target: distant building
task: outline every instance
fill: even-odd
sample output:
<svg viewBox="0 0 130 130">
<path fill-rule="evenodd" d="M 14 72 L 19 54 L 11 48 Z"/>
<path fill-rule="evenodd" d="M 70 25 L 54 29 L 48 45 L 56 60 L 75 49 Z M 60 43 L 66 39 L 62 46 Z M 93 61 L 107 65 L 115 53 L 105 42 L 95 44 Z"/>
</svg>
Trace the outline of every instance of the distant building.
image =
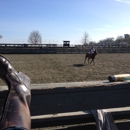
<svg viewBox="0 0 130 130">
<path fill-rule="evenodd" d="M 63 47 L 70 47 L 70 41 L 63 41 Z"/>
</svg>

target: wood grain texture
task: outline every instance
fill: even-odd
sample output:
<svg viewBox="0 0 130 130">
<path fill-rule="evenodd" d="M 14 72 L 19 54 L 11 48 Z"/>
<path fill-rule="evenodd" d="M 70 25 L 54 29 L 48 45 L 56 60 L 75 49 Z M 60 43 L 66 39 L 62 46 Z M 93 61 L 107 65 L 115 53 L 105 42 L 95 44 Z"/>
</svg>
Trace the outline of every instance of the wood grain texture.
<svg viewBox="0 0 130 130">
<path fill-rule="evenodd" d="M 31 89 L 32 94 L 31 107 L 31 114 L 32 116 L 37 115 L 51 114 L 67 112 L 81 111 L 88 110 L 100 109 L 111 108 L 125 107 L 130 106 L 130 101 L 129 103 L 130 95 L 130 83 L 128 82 L 123 82 L 111 83 L 104 81 L 98 81 L 94 82 L 81 82 L 71 83 L 51 84 L 46 84 L 36 85 L 32 85 L 32 91 Z M 1 107 L 4 101 L 4 95 L 7 93 L 4 87 L 0 90 L 1 91 L 0 98 L 0 107 Z"/>
</svg>

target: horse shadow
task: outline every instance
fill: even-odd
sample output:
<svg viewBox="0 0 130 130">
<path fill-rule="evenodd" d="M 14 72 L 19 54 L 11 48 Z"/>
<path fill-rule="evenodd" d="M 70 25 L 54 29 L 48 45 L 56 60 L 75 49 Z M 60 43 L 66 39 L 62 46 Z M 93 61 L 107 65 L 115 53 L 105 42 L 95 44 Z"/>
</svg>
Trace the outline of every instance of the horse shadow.
<svg viewBox="0 0 130 130">
<path fill-rule="evenodd" d="M 82 64 L 73 64 L 74 67 L 84 67 L 86 65 Z"/>
</svg>

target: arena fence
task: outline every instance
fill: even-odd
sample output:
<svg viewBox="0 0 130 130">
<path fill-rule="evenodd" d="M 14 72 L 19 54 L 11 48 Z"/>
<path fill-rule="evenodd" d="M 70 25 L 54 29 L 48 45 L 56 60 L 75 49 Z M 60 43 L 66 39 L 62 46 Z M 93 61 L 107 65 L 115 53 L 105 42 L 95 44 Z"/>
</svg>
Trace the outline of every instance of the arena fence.
<svg viewBox="0 0 130 130">
<path fill-rule="evenodd" d="M 86 54 L 84 53 L 89 52 L 89 49 L 85 49 L 69 48 L 44 48 L 28 49 L 23 48 L 19 49 L 0 49 L 0 53 L 3 54 Z M 101 49 L 97 48 L 98 53 L 130 53 L 130 48 L 103 48 Z"/>
<path fill-rule="evenodd" d="M 59 47 L 55 44 L 48 44 L 50 45 L 46 44 L 0 44 L 0 53 L 3 54 L 79 54 L 81 53 L 86 54 L 84 53 L 89 52 L 90 46 L 82 46 L 78 47 L 80 46 L 70 47 Z M 128 47 L 117 47 L 119 46 L 107 47 L 95 46 L 96 50 L 97 48 L 98 53 L 130 53 L 130 49 L 129 45 Z"/>
</svg>

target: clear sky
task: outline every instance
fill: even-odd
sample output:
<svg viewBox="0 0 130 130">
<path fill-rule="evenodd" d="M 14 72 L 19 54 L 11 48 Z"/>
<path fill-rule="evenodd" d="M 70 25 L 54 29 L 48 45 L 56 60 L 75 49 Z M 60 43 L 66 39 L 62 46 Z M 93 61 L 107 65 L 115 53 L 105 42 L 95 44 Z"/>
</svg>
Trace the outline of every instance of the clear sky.
<svg viewBox="0 0 130 130">
<path fill-rule="evenodd" d="M 6 42 L 13 43 L 18 42 L 27 41 L 29 35 L 33 30 L 38 30 L 42 36 L 43 41 L 57 41 L 61 45 L 63 40 L 70 40 L 70 44 L 76 44 L 83 38 L 84 32 L 88 33 L 92 41 L 98 41 L 110 37 L 116 38 L 118 36 L 122 36 L 125 34 L 130 34 L 130 0 L 0 0 L 0 35 L 4 36 L 0 41 L 0 43 L 8 43 Z"/>
</svg>

